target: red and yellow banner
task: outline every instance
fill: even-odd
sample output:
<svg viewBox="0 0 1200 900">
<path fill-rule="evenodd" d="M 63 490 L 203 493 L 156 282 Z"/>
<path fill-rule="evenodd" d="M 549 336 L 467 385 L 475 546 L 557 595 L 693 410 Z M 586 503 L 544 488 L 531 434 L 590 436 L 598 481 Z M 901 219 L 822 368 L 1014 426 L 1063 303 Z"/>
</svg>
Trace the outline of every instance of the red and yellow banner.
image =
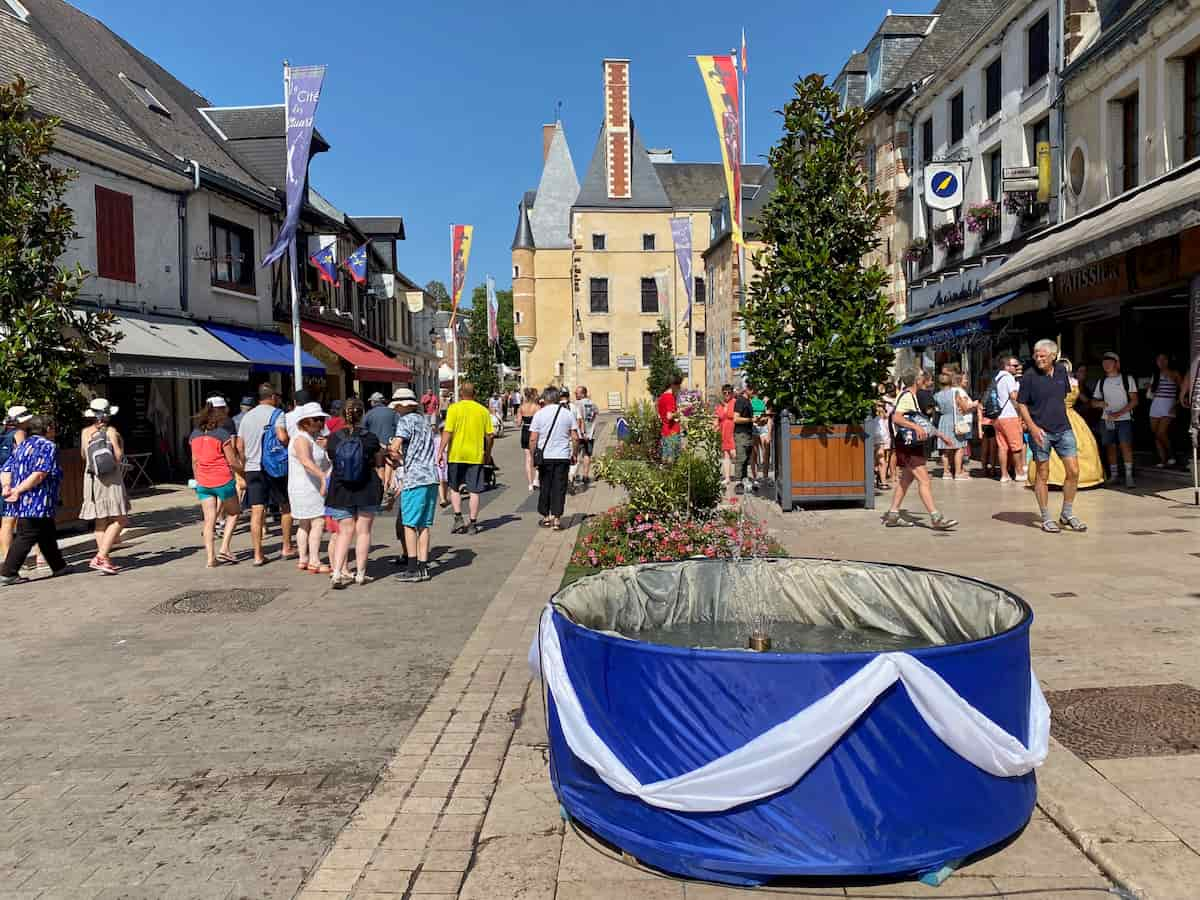
<svg viewBox="0 0 1200 900">
<path fill-rule="evenodd" d="M 741 138 L 738 81 L 736 65 L 731 55 L 718 56 L 702 55 L 696 57 L 709 98 L 720 143 L 730 205 L 732 238 L 736 245 L 745 246 L 742 234 L 740 151 Z"/>
<path fill-rule="evenodd" d="M 452 225 L 452 273 L 451 286 L 452 308 L 449 327 L 453 327 L 462 293 L 465 283 L 473 232 L 473 225 Z"/>
</svg>

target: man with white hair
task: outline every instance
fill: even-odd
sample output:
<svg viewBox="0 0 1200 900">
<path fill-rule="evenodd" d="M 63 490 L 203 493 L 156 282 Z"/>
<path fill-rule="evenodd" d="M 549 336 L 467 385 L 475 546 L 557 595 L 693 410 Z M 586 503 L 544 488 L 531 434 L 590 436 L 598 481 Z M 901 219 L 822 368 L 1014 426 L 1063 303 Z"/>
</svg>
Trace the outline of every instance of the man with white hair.
<svg viewBox="0 0 1200 900">
<path fill-rule="evenodd" d="M 1076 441 L 1066 411 L 1065 399 L 1070 391 L 1070 379 L 1065 367 L 1058 363 L 1059 347 L 1052 340 L 1039 340 L 1034 347 L 1035 367 L 1021 379 L 1017 402 L 1018 412 L 1030 434 L 1030 444 L 1035 465 L 1035 493 L 1040 510 L 1042 531 L 1058 534 L 1064 528 L 1079 532 L 1087 531 L 1087 527 L 1073 512 L 1073 503 L 1078 489 L 1079 469 Z M 1048 493 L 1049 463 L 1052 449 L 1058 454 L 1064 466 L 1063 503 L 1058 523 L 1054 521 L 1048 510 Z"/>
</svg>

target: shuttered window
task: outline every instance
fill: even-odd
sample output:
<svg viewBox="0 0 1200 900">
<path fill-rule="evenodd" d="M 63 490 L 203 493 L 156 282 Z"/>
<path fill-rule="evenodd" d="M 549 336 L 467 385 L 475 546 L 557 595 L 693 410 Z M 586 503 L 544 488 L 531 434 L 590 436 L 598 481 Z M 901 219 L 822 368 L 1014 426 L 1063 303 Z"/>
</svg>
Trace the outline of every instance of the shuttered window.
<svg viewBox="0 0 1200 900">
<path fill-rule="evenodd" d="M 132 196 L 111 190 L 97 185 L 95 189 L 97 258 L 97 273 L 99 277 L 132 283 L 136 283 L 136 274 Z"/>
</svg>

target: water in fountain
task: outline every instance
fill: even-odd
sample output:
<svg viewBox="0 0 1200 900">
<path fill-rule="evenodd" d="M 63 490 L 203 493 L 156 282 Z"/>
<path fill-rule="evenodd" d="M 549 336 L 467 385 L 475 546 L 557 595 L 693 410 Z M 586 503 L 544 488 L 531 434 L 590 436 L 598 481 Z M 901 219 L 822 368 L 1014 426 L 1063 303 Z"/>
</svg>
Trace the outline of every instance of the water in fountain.
<svg viewBox="0 0 1200 900">
<path fill-rule="evenodd" d="M 932 646 L 927 638 L 905 635 L 898 635 L 872 628 L 846 629 L 835 626 L 766 620 L 759 609 L 749 630 L 746 621 L 710 622 L 687 622 L 630 633 L 626 636 L 642 641 L 678 647 L 724 649 L 747 649 L 748 631 L 761 631 L 771 638 L 771 652 L 798 653 L 890 652 Z"/>
</svg>

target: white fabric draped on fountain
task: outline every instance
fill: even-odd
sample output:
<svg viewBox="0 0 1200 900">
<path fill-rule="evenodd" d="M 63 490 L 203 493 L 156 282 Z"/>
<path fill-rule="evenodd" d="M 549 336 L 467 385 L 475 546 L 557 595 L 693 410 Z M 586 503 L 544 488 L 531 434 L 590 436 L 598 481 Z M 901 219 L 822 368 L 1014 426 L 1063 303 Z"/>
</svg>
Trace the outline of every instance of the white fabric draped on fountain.
<svg viewBox="0 0 1200 900">
<path fill-rule="evenodd" d="M 530 651 L 530 665 L 536 677 L 539 673 L 553 696 L 563 734 L 573 753 L 596 771 L 600 778 L 617 792 L 635 796 L 653 806 L 687 812 L 715 812 L 773 795 L 791 786 L 807 773 L 886 689 L 898 680 L 904 683 L 908 696 L 932 732 L 956 753 L 988 773 L 1002 777 L 1022 776 L 1043 763 L 1048 751 L 1050 711 L 1035 677 L 1030 673 L 1030 747 L 1024 744 L 970 705 L 934 671 L 907 653 L 882 653 L 828 695 L 740 747 L 692 771 L 655 783 L 641 784 L 591 728 L 565 668 L 551 607 L 546 607 Z"/>
</svg>

